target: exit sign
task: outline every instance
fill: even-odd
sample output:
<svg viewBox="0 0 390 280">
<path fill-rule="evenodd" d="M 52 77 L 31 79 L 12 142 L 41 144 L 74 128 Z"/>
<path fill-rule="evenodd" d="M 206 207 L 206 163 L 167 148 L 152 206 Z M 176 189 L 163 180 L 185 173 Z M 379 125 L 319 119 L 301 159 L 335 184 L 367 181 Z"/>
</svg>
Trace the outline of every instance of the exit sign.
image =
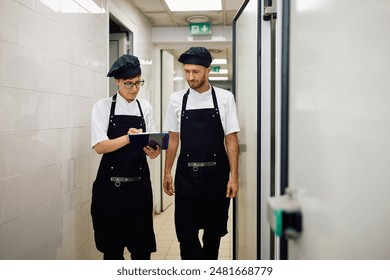
<svg viewBox="0 0 390 280">
<path fill-rule="evenodd" d="M 190 23 L 189 27 L 190 31 L 190 35 L 207 35 L 211 34 L 211 24 L 207 22 L 202 22 L 204 23 Z"/>
<path fill-rule="evenodd" d="M 211 72 L 216 72 L 217 74 L 220 70 L 220 66 L 211 66 Z"/>
</svg>

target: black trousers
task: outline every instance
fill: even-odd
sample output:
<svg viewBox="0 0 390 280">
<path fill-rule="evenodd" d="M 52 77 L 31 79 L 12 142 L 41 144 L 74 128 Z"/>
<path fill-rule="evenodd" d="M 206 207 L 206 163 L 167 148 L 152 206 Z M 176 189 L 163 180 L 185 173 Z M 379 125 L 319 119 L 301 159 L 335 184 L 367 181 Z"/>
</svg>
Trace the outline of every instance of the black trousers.
<svg viewBox="0 0 390 280">
<path fill-rule="evenodd" d="M 103 258 L 105 260 L 124 260 L 123 251 L 122 252 L 112 253 L 104 253 Z M 130 253 L 132 261 L 133 260 L 150 260 L 151 258 L 151 253 Z"/>
<path fill-rule="evenodd" d="M 191 236 L 188 236 L 180 242 L 180 254 L 182 260 L 216 260 L 218 259 L 220 243 L 221 237 L 212 235 L 205 232 L 202 237 L 203 247 L 200 241 L 198 236 L 198 232 L 194 232 Z"/>
<path fill-rule="evenodd" d="M 180 255 L 183 260 L 217 260 L 218 258 L 221 237 L 227 233 L 227 229 L 228 211 L 230 200 L 222 196 L 222 198 L 213 196 L 198 197 L 175 194 L 175 226 L 178 239 L 180 243 Z M 199 230 L 203 229 L 202 243 L 199 239 Z"/>
</svg>

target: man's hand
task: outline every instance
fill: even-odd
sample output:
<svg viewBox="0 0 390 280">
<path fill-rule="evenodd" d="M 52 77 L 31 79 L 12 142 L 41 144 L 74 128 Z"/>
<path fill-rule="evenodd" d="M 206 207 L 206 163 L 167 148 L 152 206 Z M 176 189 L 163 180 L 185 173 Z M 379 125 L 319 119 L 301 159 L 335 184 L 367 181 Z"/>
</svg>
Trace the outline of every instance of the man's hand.
<svg viewBox="0 0 390 280">
<path fill-rule="evenodd" d="M 227 186 L 226 197 L 229 198 L 235 198 L 237 194 L 239 189 L 238 180 L 234 180 L 230 179 L 228 182 Z"/>
<path fill-rule="evenodd" d="M 172 196 L 174 194 L 173 183 L 173 182 L 171 174 L 167 173 L 165 173 L 163 183 L 164 191 L 167 195 Z"/>
</svg>

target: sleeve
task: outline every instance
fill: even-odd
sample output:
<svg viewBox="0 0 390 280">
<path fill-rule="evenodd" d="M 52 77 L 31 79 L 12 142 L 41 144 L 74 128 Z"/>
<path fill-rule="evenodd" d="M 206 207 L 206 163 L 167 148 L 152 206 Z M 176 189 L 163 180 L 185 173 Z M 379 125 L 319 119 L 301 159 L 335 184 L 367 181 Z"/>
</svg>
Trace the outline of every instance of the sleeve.
<svg viewBox="0 0 390 280">
<path fill-rule="evenodd" d="M 92 148 L 98 143 L 102 141 L 107 140 L 109 139 L 107 135 L 108 128 L 109 114 L 105 113 L 104 106 L 102 106 L 102 102 L 97 102 L 93 107 L 92 111 L 91 132 L 91 148 Z"/>
<path fill-rule="evenodd" d="M 147 108 L 147 110 L 145 110 L 145 116 L 146 128 L 146 132 L 157 132 L 156 124 L 155 121 L 153 108 L 149 102 L 145 101 L 144 102 L 145 104 L 145 108 Z"/>
<path fill-rule="evenodd" d="M 180 130 L 180 126 L 178 116 L 178 106 L 174 100 L 174 95 L 171 95 L 170 100 L 168 104 L 164 121 L 163 130 L 163 131 L 167 132 L 171 131 L 172 132 L 179 132 Z M 181 108 L 180 106 L 179 111 Z"/>
<path fill-rule="evenodd" d="M 225 135 L 227 135 L 231 133 L 238 132 L 240 131 L 239 123 L 237 114 L 237 110 L 235 100 L 233 94 L 229 92 L 227 105 L 226 109 L 225 122 Z"/>
</svg>

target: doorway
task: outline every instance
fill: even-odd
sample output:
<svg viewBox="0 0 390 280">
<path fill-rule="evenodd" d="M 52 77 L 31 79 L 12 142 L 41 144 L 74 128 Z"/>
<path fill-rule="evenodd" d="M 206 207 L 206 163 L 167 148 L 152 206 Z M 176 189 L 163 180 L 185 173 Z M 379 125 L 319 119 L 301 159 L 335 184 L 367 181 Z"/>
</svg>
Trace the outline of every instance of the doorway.
<svg viewBox="0 0 390 280">
<path fill-rule="evenodd" d="M 121 55 L 126 54 L 133 54 L 133 33 L 127 28 L 118 20 L 114 16 L 110 15 L 109 26 L 109 65 L 112 65 Z M 113 96 L 118 89 L 114 79 L 109 79 L 109 96 Z"/>
</svg>

